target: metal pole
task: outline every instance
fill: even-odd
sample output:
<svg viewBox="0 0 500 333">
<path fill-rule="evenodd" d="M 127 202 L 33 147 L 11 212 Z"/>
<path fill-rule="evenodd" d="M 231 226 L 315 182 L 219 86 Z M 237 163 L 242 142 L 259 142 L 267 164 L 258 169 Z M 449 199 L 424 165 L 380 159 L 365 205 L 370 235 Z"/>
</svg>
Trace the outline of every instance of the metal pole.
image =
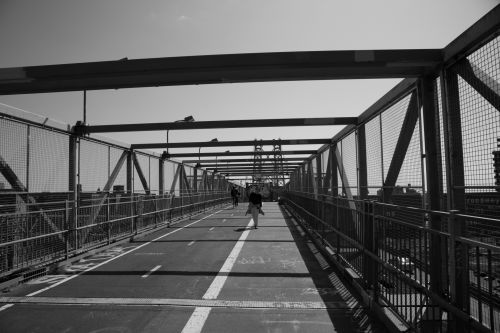
<svg viewBox="0 0 500 333">
<path fill-rule="evenodd" d="M 442 169 L 440 151 L 441 147 L 439 131 L 437 99 L 433 78 L 429 77 L 422 78 L 418 87 L 422 101 L 425 148 L 425 158 L 427 198 L 428 200 L 426 208 L 435 211 L 441 210 L 441 181 Z M 442 268 L 445 264 L 444 260 L 445 254 L 441 252 L 443 243 L 441 236 L 431 232 L 430 237 L 429 259 L 430 269 L 430 290 L 438 295 L 443 295 L 444 289 L 445 278 L 442 273 Z M 423 316 L 423 320 L 422 329 L 427 332 L 439 331 L 441 312 L 437 305 L 430 303 Z M 423 226 L 437 231 L 441 231 L 441 217 L 438 215 L 428 215 L 429 225 Z"/>
<path fill-rule="evenodd" d="M 462 141 L 459 91 L 457 74 L 451 69 L 448 69 L 443 72 L 442 78 L 443 98 L 444 122 L 446 145 L 447 181 L 448 189 L 447 193 L 448 197 L 448 210 L 465 211 L 464 171 Z M 469 314 L 470 312 L 470 299 L 468 287 L 469 283 L 468 268 L 468 255 L 466 245 L 452 241 L 450 245 L 450 259 L 451 263 L 450 272 L 451 289 L 450 291 L 454 305 Z M 455 219 L 450 219 L 450 223 L 449 230 L 453 229 L 454 235 L 461 237 L 466 236 L 465 221 L 459 217 Z M 455 320 L 456 325 L 455 332 L 465 332 L 467 329 L 464 324 Z"/>
<path fill-rule="evenodd" d="M 87 94 L 86 90 L 84 90 L 83 93 L 84 93 L 83 96 L 83 123 L 86 124 L 87 124 L 86 120 L 87 116 L 86 112 L 86 108 Z"/>
</svg>

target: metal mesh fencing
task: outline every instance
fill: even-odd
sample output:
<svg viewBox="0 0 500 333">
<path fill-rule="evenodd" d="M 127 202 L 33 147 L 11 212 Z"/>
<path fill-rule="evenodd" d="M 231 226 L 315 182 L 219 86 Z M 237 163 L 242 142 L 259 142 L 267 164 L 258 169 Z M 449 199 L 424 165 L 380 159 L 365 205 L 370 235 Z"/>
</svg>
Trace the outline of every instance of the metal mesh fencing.
<svg viewBox="0 0 500 333">
<path fill-rule="evenodd" d="M 170 192 L 171 190 L 171 185 L 173 184 L 175 177 L 175 172 L 176 174 L 178 164 L 173 162 L 168 161 L 164 161 L 164 177 L 165 191 Z M 176 195 L 179 195 L 179 185 L 177 181 L 176 185 L 173 190 Z"/>
<path fill-rule="evenodd" d="M 408 107 L 410 99 L 410 95 L 408 95 L 383 112 L 381 115 L 382 139 L 383 153 L 383 163 L 384 179 L 386 179 L 394 154 L 403 123 Z"/>
<path fill-rule="evenodd" d="M 155 157 L 149 157 L 150 167 L 149 184 L 151 193 L 159 194 L 159 190 L 160 186 L 159 181 L 159 159 Z"/>
<path fill-rule="evenodd" d="M 383 186 L 384 181 L 383 176 L 382 143 L 381 120 L 379 115 L 365 124 L 366 138 L 366 149 L 367 153 L 366 157 L 367 163 L 367 175 L 368 195 L 376 195 L 378 190 L 380 190 Z"/>
<path fill-rule="evenodd" d="M 100 143 L 84 139 L 81 139 L 79 146 L 79 183 L 81 186 L 81 190 L 85 192 L 95 192 L 99 189 L 102 190 L 108 179 L 109 175 L 109 147 Z"/>
<path fill-rule="evenodd" d="M 229 201 L 225 179 L 217 177 L 216 186 L 209 175 L 204 181 L 211 186 L 202 186 L 199 194 L 188 190 L 180 196 L 180 179 L 175 177 L 179 163 L 164 161 L 165 174 L 163 187 L 166 194 L 159 195 L 159 158 L 145 153 L 136 155 L 151 193 L 146 196 L 136 170 L 132 182 L 132 188 L 127 188 L 127 149 L 114 144 L 85 137 L 78 137 L 74 146 L 65 126 L 53 127 L 45 126 L 52 121 L 31 117 L 27 124 L 15 110 L 8 109 L 8 117 L 0 114 L 0 279 L 12 273 L 37 267 L 130 236 L 147 229 L 154 228 Z M 193 170 L 187 167 L 188 187 L 193 188 Z M 110 178 L 116 169 L 114 181 Z M 173 184 L 174 193 L 169 194 Z M 76 159 L 71 161 L 74 151 Z"/>
<path fill-rule="evenodd" d="M 12 182 L 17 179 L 22 187 L 26 190 L 26 186 L 28 177 L 28 162 L 27 164 L 28 155 L 27 138 L 28 126 L 14 121 L 3 118 L 0 118 L 0 186 L 0 190 L 13 189 Z M 8 177 L 9 170 L 12 170 L 12 176 Z"/>
<path fill-rule="evenodd" d="M 345 138 L 341 141 L 342 151 L 342 163 L 345 174 L 343 179 L 343 185 L 345 189 L 350 191 L 353 196 L 358 196 L 358 190 L 357 157 L 357 153 L 356 136 L 354 132 Z M 344 183 L 344 181 L 345 180 L 348 182 Z"/>
<path fill-rule="evenodd" d="M 140 168 L 147 184 L 148 184 L 148 189 L 151 183 L 150 180 L 150 163 L 149 156 L 141 153 L 136 152 L 135 155 Z M 138 173 L 137 167 L 134 163 L 133 184 L 133 189 L 134 193 L 145 193 L 145 189 L 142 183 Z"/>
<path fill-rule="evenodd" d="M 120 191 L 122 189 L 125 191 L 132 191 L 132 189 L 127 188 L 127 170 L 124 164 L 120 169 L 120 170 L 114 182 L 113 181 L 113 186 L 111 190 L 114 188 Z M 119 148 L 113 147 L 109 147 L 109 162 L 111 173 L 114 169 L 116 167 L 119 160 L 125 150 Z"/>
<path fill-rule="evenodd" d="M 32 127 L 29 130 L 29 184 L 28 188 L 30 192 L 64 192 L 68 191 L 69 175 L 69 136 L 64 133 L 48 131 L 42 128 Z"/>
</svg>

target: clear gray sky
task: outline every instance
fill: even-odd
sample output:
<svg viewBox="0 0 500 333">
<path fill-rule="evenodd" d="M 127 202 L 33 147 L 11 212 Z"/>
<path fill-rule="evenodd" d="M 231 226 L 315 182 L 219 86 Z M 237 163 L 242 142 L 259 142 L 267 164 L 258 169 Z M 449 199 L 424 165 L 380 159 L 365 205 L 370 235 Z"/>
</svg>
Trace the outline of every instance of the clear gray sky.
<svg viewBox="0 0 500 333">
<path fill-rule="evenodd" d="M 303 0 L 140 0 L 0 0 L 0 68 L 23 66 L 141 58 L 257 52 L 421 48 L 442 48 L 498 4 L 499 0 L 392 0 L 371 1 Z M 87 119 L 90 124 L 169 122 L 191 115 L 197 120 L 211 120 L 357 116 L 401 80 L 349 80 L 230 84 L 91 91 L 87 92 Z M 330 127 L 262 129 L 237 129 L 170 132 L 170 141 L 208 141 L 216 136 L 220 141 L 289 138 L 330 138 L 343 127 Z M 83 118 L 83 92 L 11 96 L 0 96 L 0 102 L 70 124 Z M 165 132 L 143 133 L 110 133 L 105 136 L 127 143 L 165 142 Z"/>
</svg>

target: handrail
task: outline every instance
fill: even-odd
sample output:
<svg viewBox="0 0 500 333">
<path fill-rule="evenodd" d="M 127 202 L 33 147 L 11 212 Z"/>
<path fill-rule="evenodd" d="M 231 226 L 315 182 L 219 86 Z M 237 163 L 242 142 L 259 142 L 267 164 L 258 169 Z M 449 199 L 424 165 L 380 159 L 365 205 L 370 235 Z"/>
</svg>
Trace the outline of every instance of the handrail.
<svg viewBox="0 0 500 333">
<path fill-rule="evenodd" d="M 449 312 L 468 325 L 479 332 L 491 332 L 489 329 L 474 319 L 469 314 L 454 306 L 439 294 L 437 294 L 391 265 L 382 260 L 379 256 L 366 249 L 364 245 L 346 235 L 333 225 L 329 224 L 292 200 L 287 198 L 285 194 L 282 198 L 285 202 L 300 210 L 304 214 L 325 225 L 332 231 L 353 246 L 360 250 L 365 254 L 387 270 L 409 285 L 417 291 L 422 293 L 443 309 Z M 500 250 L 500 247 L 461 237 L 455 237 L 454 241 L 464 241 L 468 243 L 494 250 Z M 372 201 L 376 205 L 389 205 L 395 207 L 406 208 L 406 207 Z M 310 197 L 308 198 L 318 203 L 325 204 L 335 204 L 331 202 L 320 201 Z M 308 230 L 313 232 L 321 238 L 323 242 L 331 246 L 327 240 L 326 240 L 314 230 Z M 388 217 L 372 214 L 373 218 L 382 218 L 386 219 Z M 450 215 L 450 212 L 445 212 L 431 211 L 434 213 L 441 213 L 444 215 Z M 437 230 L 426 228 L 422 228 L 427 232 L 432 232 Z M 451 234 L 439 231 L 440 234 L 450 237 Z M 423 212 L 430 212 L 429 210 L 419 209 Z M 348 200 L 346 197 L 341 200 Z M 413 224 L 412 227 L 419 227 Z M 348 207 L 338 207 L 348 209 Z"/>
</svg>

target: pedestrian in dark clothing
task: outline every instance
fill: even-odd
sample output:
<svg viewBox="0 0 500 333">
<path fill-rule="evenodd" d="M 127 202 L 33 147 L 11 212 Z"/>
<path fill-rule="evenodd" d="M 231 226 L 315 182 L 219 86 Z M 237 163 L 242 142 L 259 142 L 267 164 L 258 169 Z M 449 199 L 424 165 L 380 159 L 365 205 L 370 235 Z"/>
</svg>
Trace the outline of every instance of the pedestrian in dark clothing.
<svg viewBox="0 0 500 333">
<path fill-rule="evenodd" d="M 233 208 L 237 206 L 238 206 L 238 197 L 240 193 L 239 192 L 236 187 L 237 186 L 234 186 L 231 191 L 231 195 L 233 202 Z"/>
<path fill-rule="evenodd" d="M 254 223 L 254 228 L 257 229 L 258 227 L 258 218 L 259 213 L 263 215 L 264 215 L 264 213 L 261 208 L 262 206 L 262 196 L 258 191 L 257 189 L 253 189 L 250 194 L 249 197 L 249 205 L 248 209 L 250 212 L 252 216 Z"/>
</svg>

